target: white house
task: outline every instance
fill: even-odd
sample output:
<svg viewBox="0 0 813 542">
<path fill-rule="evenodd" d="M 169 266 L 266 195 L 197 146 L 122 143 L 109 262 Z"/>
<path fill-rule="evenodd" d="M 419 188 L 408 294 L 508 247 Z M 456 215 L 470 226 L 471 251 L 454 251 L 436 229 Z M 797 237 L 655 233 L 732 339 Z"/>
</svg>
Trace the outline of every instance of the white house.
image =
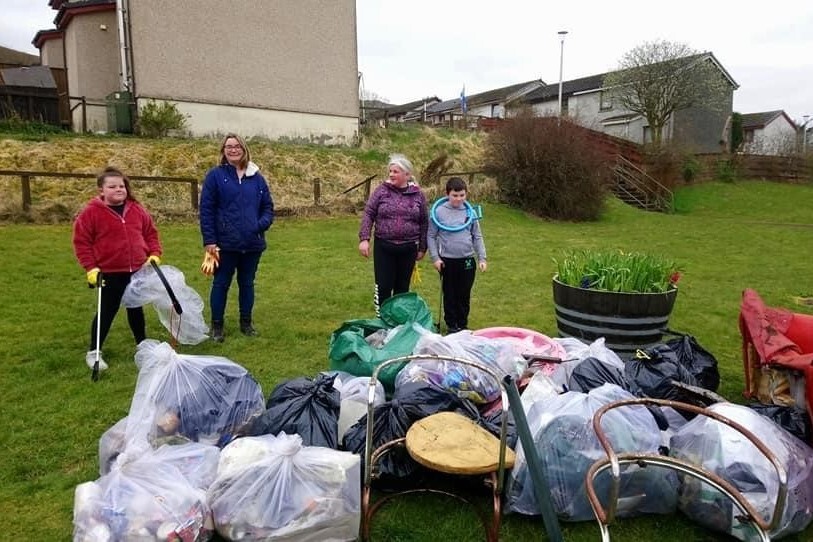
<svg viewBox="0 0 813 542">
<path fill-rule="evenodd" d="M 782 110 L 742 114 L 743 140 L 743 152 L 750 154 L 775 155 L 788 154 L 796 149 L 798 127 L 788 115 Z"/>
</svg>

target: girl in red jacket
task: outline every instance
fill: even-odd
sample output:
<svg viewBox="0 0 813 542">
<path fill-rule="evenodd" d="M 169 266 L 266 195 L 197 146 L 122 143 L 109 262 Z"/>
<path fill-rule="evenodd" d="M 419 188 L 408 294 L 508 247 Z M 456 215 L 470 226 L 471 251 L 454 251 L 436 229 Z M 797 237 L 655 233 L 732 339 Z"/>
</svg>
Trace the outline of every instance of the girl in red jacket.
<svg viewBox="0 0 813 542">
<path fill-rule="evenodd" d="M 74 252 L 81 266 L 86 270 L 87 282 L 92 287 L 102 286 L 100 314 L 95 315 L 91 327 L 89 350 L 86 355 L 86 363 L 92 369 L 96 360 L 96 349 L 100 350 L 121 303 L 122 297 L 133 273 L 152 260 L 159 264 L 162 251 L 158 233 L 151 216 L 133 197 L 127 176 L 117 169 L 109 166 L 97 178 L 99 195 L 90 201 L 77 217 L 74 224 L 73 237 Z M 145 321 L 143 308 L 127 308 L 128 322 L 137 344 L 146 338 Z M 101 318 L 99 344 L 96 344 L 96 318 Z M 99 356 L 99 370 L 105 370 L 108 366 Z M 102 276 L 102 285 L 98 284 L 100 272 Z"/>
</svg>

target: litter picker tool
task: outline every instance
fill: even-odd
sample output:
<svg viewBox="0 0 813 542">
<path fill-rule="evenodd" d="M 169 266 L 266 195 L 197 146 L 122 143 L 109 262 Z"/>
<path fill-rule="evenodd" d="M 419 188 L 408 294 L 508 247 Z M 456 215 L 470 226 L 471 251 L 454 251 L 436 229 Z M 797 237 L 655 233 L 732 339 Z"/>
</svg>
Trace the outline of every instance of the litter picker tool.
<svg viewBox="0 0 813 542">
<path fill-rule="evenodd" d="M 436 329 L 437 333 L 441 334 L 441 329 L 443 317 L 443 267 L 439 272 L 440 294 L 438 319 L 436 323 Z"/>
<path fill-rule="evenodd" d="M 103 277 L 101 271 L 97 274 L 97 281 L 96 288 L 98 292 L 97 297 L 96 326 L 96 340 L 95 359 L 91 375 L 91 379 L 94 383 L 99 380 L 99 375 L 101 352 L 101 346 L 100 342 L 101 336 L 101 311 L 102 299 Z"/>
<path fill-rule="evenodd" d="M 183 313 L 183 309 L 172 288 L 159 266 L 154 260 L 149 262 L 166 290 L 172 304 L 173 308 L 179 319 Z M 173 333 L 170 328 L 171 335 L 173 336 L 173 340 L 177 343 L 177 333 Z M 180 321 L 178 327 L 180 330 Z"/>
</svg>

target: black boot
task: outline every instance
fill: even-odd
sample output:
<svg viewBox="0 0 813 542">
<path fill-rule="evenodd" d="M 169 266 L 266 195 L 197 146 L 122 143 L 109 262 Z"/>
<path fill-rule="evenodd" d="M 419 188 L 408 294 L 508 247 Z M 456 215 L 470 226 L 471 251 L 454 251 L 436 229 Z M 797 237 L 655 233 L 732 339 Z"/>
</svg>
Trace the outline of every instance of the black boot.
<svg viewBox="0 0 813 542">
<path fill-rule="evenodd" d="M 249 336 L 256 336 L 257 332 L 253 326 L 251 317 L 240 317 L 240 330 L 244 335 Z"/>
<path fill-rule="evenodd" d="M 223 321 L 212 321 L 212 334 L 211 336 L 213 341 L 220 343 L 224 342 L 224 328 Z"/>
</svg>

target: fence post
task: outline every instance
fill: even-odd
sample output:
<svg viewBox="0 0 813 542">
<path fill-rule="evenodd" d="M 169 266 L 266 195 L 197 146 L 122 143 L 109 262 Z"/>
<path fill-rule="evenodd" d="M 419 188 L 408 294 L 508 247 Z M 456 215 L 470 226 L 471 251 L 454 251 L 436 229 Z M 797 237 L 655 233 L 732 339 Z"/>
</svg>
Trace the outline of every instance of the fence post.
<svg viewBox="0 0 813 542">
<path fill-rule="evenodd" d="M 469 178 L 468 187 L 470 191 L 472 187 L 474 182 L 475 173 L 473 172 L 472 171 L 469 175 Z"/>
<path fill-rule="evenodd" d="M 28 175 L 21 175 L 22 206 L 24 211 L 28 211 L 31 206 L 31 198 L 30 181 L 31 177 Z"/>
<path fill-rule="evenodd" d="M 198 185 L 198 181 L 190 181 L 190 192 L 191 202 L 193 210 L 197 211 L 199 206 Z"/>
<path fill-rule="evenodd" d="M 369 200 L 371 189 L 371 185 L 372 179 L 368 179 L 365 184 L 365 193 L 364 191 L 365 197 L 364 199 L 365 203 L 368 199 Z"/>
<path fill-rule="evenodd" d="M 321 191 L 321 183 L 320 179 L 315 179 L 313 182 L 313 188 L 314 206 L 320 205 Z"/>
<path fill-rule="evenodd" d="M 87 133 L 87 107 L 86 98 L 84 95 L 81 97 L 82 111 L 82 133 Z"/>
</svg>

